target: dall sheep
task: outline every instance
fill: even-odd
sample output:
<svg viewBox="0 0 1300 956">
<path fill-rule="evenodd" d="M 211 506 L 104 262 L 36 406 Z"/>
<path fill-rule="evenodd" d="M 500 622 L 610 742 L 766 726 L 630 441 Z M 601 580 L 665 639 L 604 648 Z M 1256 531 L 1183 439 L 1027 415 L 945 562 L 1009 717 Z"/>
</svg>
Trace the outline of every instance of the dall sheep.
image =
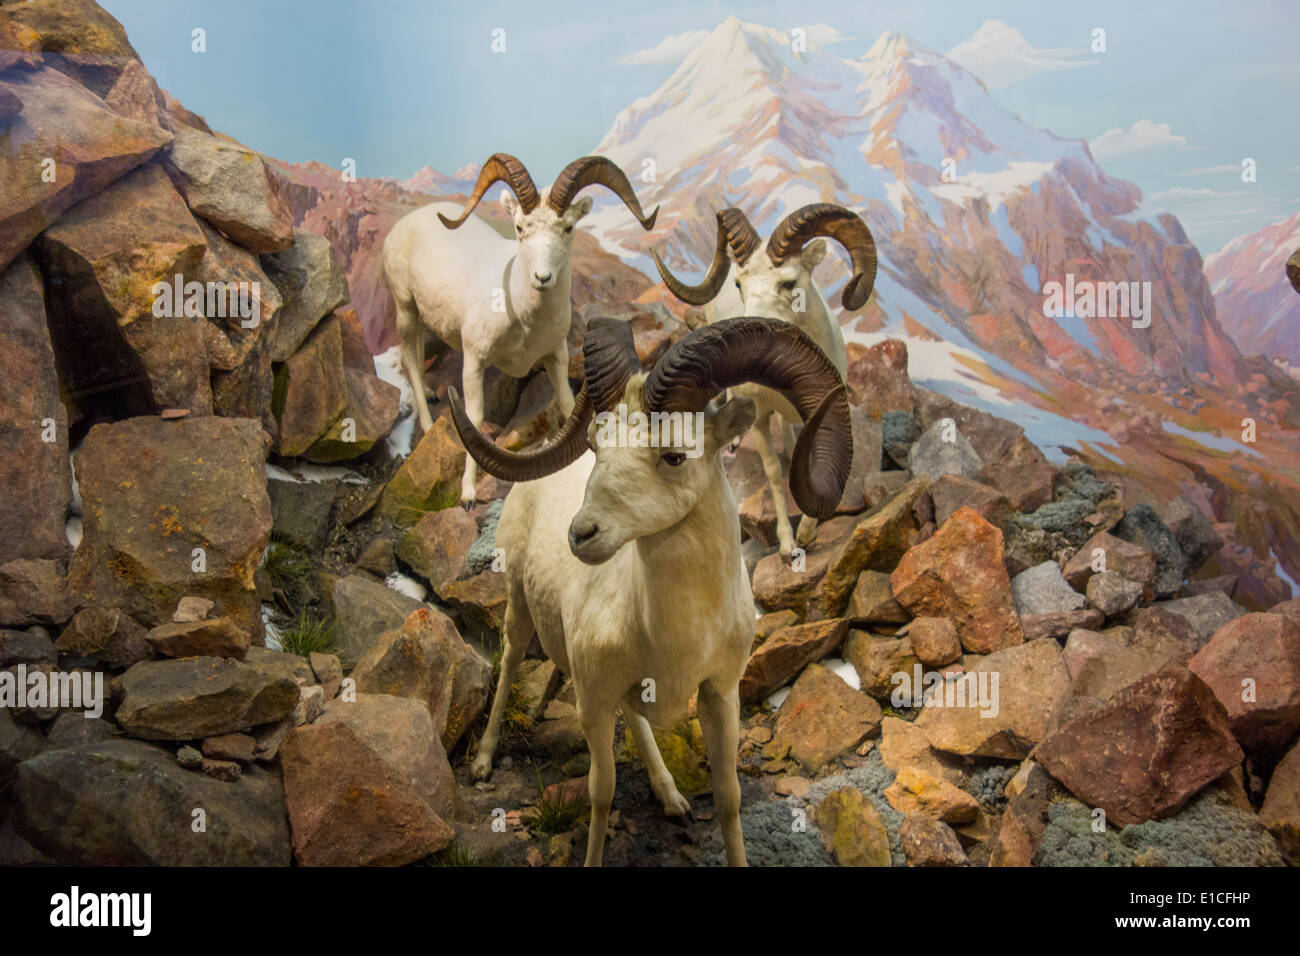
<svg viewBox="0 0 1300 956">
<path fill-rule="evenodd" d="M 710 305 L 705 317 L 710 323 L 741 314 L 765 316 L 794 324 L 808 335 L 830 359 L 842 377 L 847 373 L 846 348 L 841 330 L 811 274 L 827 253 L 823 235 L 839 242 L 850 255 L 854 273 L 840 297 L 845 309 L 856 310 L 864 306 L 874 285 L 877 263 L 875 244 L 865 221 L 839 205 L 820 203 L 802 207 L 784 218 L 775 228 L 761 256 L 753 255 L 762 241 L 742 211 L 731 207 L 717 214 L 718 231 L 716 255 L 704 280 L 695 286 L 685 284 L 672 275 L 658 255 L 652 250 L 659 273 L 669 290 L 681 300 L 696 305 Z M 818 520 L 805 512 L 795 538 L 787 511 L 781 464 L 770 443 L 770 418 L 778 413 L 784 421 L 784 443 L 787 455 L 794 446 L 793 427 L 795 411 L 784 397 L 759 385 L 744 385 L 739 391 L 757 402 L 757 418 L 753 434 L 773 498 L 780 554 L 788 558 L 796 542 L 803 547 L 813 543 Z"/>
<path fill-rule="evenodd" d="M 509 154 L 496 153 L 486 161 L 464 210 L 451 203 L 433 203 L 407 214 L 392 228 L 383 245 L 384 272 L 395 301 L 403 367 L 411 384 L 422 430 L 433 427 L 423 380 L 425 326 L 449 346 L 463 353 L 462 385 L 470 421 L 481 427 L 484 413 L 483 376 L 490 365 L 514 377 L 524 377 L 541 360 L 564 416 L 572 411 L 574 399 L 567 377 L 568 359 L 567 339 L 571 324 L 570 259 L 574 226 L 592 207 L 591 197 L 575 198 L 588 185 L 603 185 L 617 194 L 646 229 L 652 228 L 658 209 L 645 216 L 626 177 L 616 164 L 603 157 L 585 156 L 567 165 L 551 187 L 539 193 L 523 163 Z M 515 238 L 502 237 L 489 223 L 470 215 L 488 189 L 501 180 L 509 186 L 500 203 L 513 220 Z M 463 505 L 474 502 L 477 473 L 473 459 L 467 459 L 460 492 Z"/>
<path fill-rule="evenodd" d="M 495 535 L 504 556 L 507 602 L 503 631 L 504 653 L 493 707 L 471 771 L 477 780 L 489 776 L 510 686 L 534 632 L 552 661 L 573 680 L 578 714 L 590 751 L 591 818 L 585 864 L 600 865 L 615 778 L 613 745 L 616 713 L 620 707 L 667 814 L 685 814 L 690 805 L 677 789 L 655 743 L 650 725 L 670 726 L 684 716 L 693 692 L 708 754 L 714 798 L 729 865 L 745 865 L 737 763 L 740 680 L 750 653 L 756 612 L 741 552 L 737 506 L 721 464 L 720 451 L 754 422 L 754 401 L 744 396 L 712 404 L 709 399 L 742 382 L 755 381 L 779 392 L 807 421 L 793 454 L 791 484 L 798 504 L 809 514 L 829 516 L 840 499 L 853 456 L 846 390 L 835 366 L 803 332 L 787 322 L 741 317 L 698 329 L 671 347 L 648 373 L 641 372 L 628 326 L 611 318 L 592 321 L 584 343 L 584 381 L 571 416 L 552 445 L 526 454 L 503 451 L 473 429 L 454 390 L 449 391 L 453 421 L 467 448 L 486 471 L 513 481 Z M 603 439 L 601 414 L 618 407 L 631 423 L 636 414 L 685 414 L 704 425 L 696 442 L 641 443 Z"/>
</svg>

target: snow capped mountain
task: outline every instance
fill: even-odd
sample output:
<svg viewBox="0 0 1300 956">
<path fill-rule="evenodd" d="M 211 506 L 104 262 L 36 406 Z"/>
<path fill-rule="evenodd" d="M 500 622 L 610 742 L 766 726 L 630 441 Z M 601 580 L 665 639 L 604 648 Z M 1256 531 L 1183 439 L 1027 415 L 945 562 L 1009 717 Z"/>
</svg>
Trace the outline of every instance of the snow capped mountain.
<svg viewBox="0 0 1300 956">
<path fill-rule="evenodd" d="M 1107 177 L 1084 143 L 1030 127 L 996 103 L 982 83 L 964 68 L 894 32 L 885 32 L 857 59 L 822 51 L 795 52 L 786 33 L 729 18 L 711 32 L 658 90 L 623 110 L 596 150 L 616 160 L 632 175 L 645 204 L 663 203 L 655 232 L 644 233 L 613 203 L 601 199 L 590 222 L 607 247 L 653 275 L 646 251 L 652 242 L 664 251 L 669 265 L 688 273 L 702 271 L 713 249 L 714 211 L 737 204 L 764 235 L 788 212 L 811 201 L 837 202 L 864 214 L 881 250 L 881 274 L 859 330 L 900 329 L 909 321 L 956 345 L 976 350 L 1000 373 L 1015 378 L 1054 376 L 1108 386 L 1157 370 L 1169 377 L 1205 381 L 1232 376 L 1237 351 L 1217 324 L 1198 256 L 1173 216 L 1151 223 L 1132 218 L 1142 196 L 1137 186 Z M 1044 316 L 1042 284 L 1067 275 L 1098 282 L 1151 281 L 1156 299 L 1155 320 L 1144 330 L 1120 320 Z M 818 276 L 830 294 L 848 277 L 843 257 L 831 256 Z"/>
<path fill-rule="evenodd" d="M 1205 259 L 1205 270 L 1213 292 L 1219 316 L 1241 350 L 1247 353 L 1262 353 L 1270 358 L 1283 360 L 1292 367 L 1300 366 L 1300 299 L 1285 275 L 1285 261 L 1300 244 L 1300 212 L 1285 220 L 1253 233 L 1236 238 Z"/>
<path fill-rule="evenodd" d="M 410 192 L 442 196 L 468 194 L 473 188 L 481 168 L 480 164 L 469 163 L 450 176 L 444 174 L 429 166 L 423 167 L 408 179 L 399 183 L 402 188 Z"/>
</svg>

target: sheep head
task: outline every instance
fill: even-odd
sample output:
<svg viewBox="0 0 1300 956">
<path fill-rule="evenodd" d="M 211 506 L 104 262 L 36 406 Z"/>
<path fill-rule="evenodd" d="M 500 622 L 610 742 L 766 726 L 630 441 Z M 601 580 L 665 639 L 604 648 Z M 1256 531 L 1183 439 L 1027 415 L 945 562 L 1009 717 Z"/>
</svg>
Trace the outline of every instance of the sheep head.
<svg viewBox="0 0 1300 956">
<path fill-rule="evenodd" d="M 578 192 L 591 185 L 602 185 L 618 195 L 647 230 L 653 227 L 658 208 L 645 216 L 626 176 L 616 164 L 604 157 L 592 156 L 583 157 L 568 164 L 551 187 L 540 194 L 525 166 L 515 156 L 497 152 L 484 164 L 468 202 L 458 219 L 453 220 L 439 213 L 439 218 L 447 229 L 457 229 L 464 223 L 490 187 L 497 182 L 505 182 L 510 190 L 501 197 L 502 207 L 511 218 L 518 244 L 519 264 L 535 289 L 541 291 L 556 285 L 568 266 L 574 225 L 592 209 L 591 197 L 577 198 Z"/>
<path fill-rule="evenodd" d="M 592 446 L 596 456 L 583 505 L 570 526 L 570 547 L 576 557 L 593 564 L 607 559 L 627 541 L 671 527 L 692 510 L 714 476 L 717 453 L 754 423 L 754 404 L 747 398 L 735 398 L 715 408 L 709 400 L 735 385 L 751 381 L 774 389 L 788 398 L 805 422 L 792 456 L 791 490 L 802 511 L 822 519 L 832 516 L 842 494 L 852 459 L 852 437 L 846 391 L 837 369 L 808 336 L 793 325 L 773 319 L 742 317 L 711 324 L 695 331 L 671 347 L 647 374 L 641 374 L 627 324 L 605 318 L 591 322 L 584 345 L 585 376 L 575 409 L 552 444 L 534 452 L 512 453 L 496 447 L 471 426 L 454 389 L 449 390 L 453 421 L 468 451 L 487 472 L 509 480 L 529 480 L 563 468 Z M 652 423 L 647 441 L 639 441 L 630 431 L 639 413 Z M 629 422 L 629 431 L 619 432 L 619 421 Z"/>
<path fill-rule="evenodd" d="M 800 305 L 818 294 L 811 275 L 826 253 L 825 237 L 835 240 L 849 253 L 854 273 L 842 291 L 841 302 L 846 309 L 855 310 L 865 305 L 874 284 L 877 267 L 876 248 L 868 226 L 859 216 L 839 205 L 820 203 L 804 206 L 782 219 L 765 245 L 764 255 L 756 255 L 761 240 L 742 211 L 732 207 L 717 214 L 718 236 L 714 259 L 703 281 L 696 286 L 681 282 L 667 269 L 656 251 L 653 255 L 662 280 L 678 299 L 700 306 L 714 299 L 723 290 L 732 259 L 736 265 L 735 283 L 747 311 L 793 322 Z"/>
</svg>

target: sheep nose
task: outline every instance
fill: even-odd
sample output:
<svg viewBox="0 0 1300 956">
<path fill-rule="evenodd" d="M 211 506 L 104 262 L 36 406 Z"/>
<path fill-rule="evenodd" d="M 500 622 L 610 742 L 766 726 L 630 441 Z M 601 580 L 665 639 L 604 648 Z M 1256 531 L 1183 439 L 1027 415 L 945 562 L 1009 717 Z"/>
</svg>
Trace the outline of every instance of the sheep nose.
<svg viewBox="0 0 1300 956">
<path fill-rule="evenodd" d="M 568 536 L 571 549 L 575 549 L 593 538 L 599 531 L 598 526 L 592 522 L 575 518 L 570 527 Z"/>
<path fill-rule="evenodd" d="M 551 279 L 551 274 L 549 272 L 545 274 L 535 273 L 535 278 L 540 284 L 544 284 Z"/>
</svg>

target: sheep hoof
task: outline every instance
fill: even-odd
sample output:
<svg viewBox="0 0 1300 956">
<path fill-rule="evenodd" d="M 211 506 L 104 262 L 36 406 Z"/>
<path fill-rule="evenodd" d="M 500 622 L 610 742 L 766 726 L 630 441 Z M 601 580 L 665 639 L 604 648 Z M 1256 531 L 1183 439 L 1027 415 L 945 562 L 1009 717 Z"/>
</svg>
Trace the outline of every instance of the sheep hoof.
<svg viewBox="0 0 1300 956">
<path fill-rule="evenodd" d="M 471 776 L 473 781 L 487 780 L 491 776 L 492 770 L 492 758 L 488 755 L 477 755 L 471 766 Z"/>
<path fill-rule="evenodd" d="M 805 548 L 813 543 L 816 539 L 817 525 L 801 521 L 796 535 L 796 539 L 799 545 Z"/>
<path fill-rule="evenodd" d="M 681 793 L 674 788 L 663 801 L 665 815 L 672 817 L 685 816 L 690 813 L 691 806 L 690 801 L 685 798 Z"/>
</svg>

